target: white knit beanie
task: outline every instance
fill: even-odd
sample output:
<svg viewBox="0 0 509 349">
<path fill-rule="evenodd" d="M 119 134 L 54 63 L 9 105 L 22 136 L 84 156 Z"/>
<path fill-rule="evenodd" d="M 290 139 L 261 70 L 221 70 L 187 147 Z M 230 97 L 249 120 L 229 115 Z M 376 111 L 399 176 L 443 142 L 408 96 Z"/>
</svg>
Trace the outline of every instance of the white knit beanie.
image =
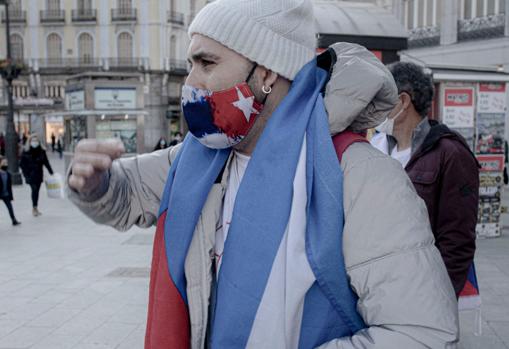
<svg viewBox="0 0 509 349">
<path fill-rule="evenodd" d="M 203 8 L 190 25 L 188 33 L 191 38 L 193 34 L 199 34 L 209 37 L 249 59 L 271 70 L 288 79 L 293 80 L 302 67 L 306 64 L 315 56 L 316 42 L 313 8 L 311 0 L 216 0 Z"/>
</svg>

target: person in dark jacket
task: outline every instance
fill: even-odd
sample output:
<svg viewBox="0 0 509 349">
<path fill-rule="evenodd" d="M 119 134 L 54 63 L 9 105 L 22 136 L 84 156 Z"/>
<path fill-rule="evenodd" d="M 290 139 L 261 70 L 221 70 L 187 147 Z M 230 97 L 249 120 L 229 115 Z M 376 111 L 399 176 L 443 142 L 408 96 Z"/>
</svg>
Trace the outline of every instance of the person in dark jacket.
<svg viewBox="0 0 509 349">
<path fill-rule="evenodd" d="M 163 137 L 161 137 L 158 142 L 154 148 L 154 151 L 165 149 L 169 147 L 169 145 L 165 138 Z"/>
<path fill-rule="evenodd" d="M 1 131 L 0 134 L 0 156 L 4 156 L 5 154 L 5 137 L 3 133 Z"/>
<path fill-rule="evenodd" d="M 27 140 L 23 154 L 22 154 L 20 166 L 26 181 L 31 187 L 31 192 L 33 208 L 32 213 L 36 217 L 42 214 L 38 209 L 38 201 L 40 188 L 43 181 L 43 167 L 45 166 L 52 176 L 53 171 L 46 154 L 45 150 L 42 146 L 37 136 L 38 135 L 31 135 Z"/>
<path fill-rule="evenodd" d="M 479 165 L 474 155 L 461 135 L 451 130 L 447 126 L 427 118 L 433 98 L 433 86 L 432 79 L 424 73 L 423 69 L 413 63 L 399 62 L 389 66 L 397 85 L 399 94 L 399 102 L 389 117 L 378 129 L 380 133 L 373 137 L 371 142 L 375 147 L 399 161 L 405 169 L 417 192 L 424 201 L 427 207 L 431 226 L 436 242 L 446 266 L 457 296 L 464 287 L 469 269 L 473 261 L 475 250 L 475 229 L 477 222 L 479 191 Z"/>
<path fill-rule="evenodd" d="M 15 218 L 14 210 L 12 204 L 13 199 L 12 186 L 12 182 L 10 173 L 8 171 L 8 167 L 7 160 L 0 156 L 0 198 L 5 204 L 7 208 L 13 225 L 16 226 L 21 223 Z"/>
</svg>

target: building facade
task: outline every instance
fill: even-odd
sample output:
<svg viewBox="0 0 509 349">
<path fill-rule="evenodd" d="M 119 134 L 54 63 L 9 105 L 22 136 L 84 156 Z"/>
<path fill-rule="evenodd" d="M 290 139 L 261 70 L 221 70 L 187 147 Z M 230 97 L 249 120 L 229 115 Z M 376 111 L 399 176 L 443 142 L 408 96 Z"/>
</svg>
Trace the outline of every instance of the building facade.
<svg viewBox="0 0 509 349">
<path fill-rule="evenodd" d="M 139 140 L 136 148 L 138 152 L 150 151 L 161 136 L 169 140 L 178 131 L 182 131 L 184 126 L 180 114 L 180 90 L 187 73 L 186 52 L 188 44 L 187 29 L 194 16 L 206 4 L 204 0 L 10 0 L 9 9 L 11 53 L 12 58 L 23 62 L 27 68 L 20 78 L 14 81 L 15 123 L 21 134 L 34 133 L 49 141 L 52 133 L 59 137 L 69 125 L 65 125 L 64 120 L 83 114 L 98 119 L 96 134 L 106 137 L 119 131 L 139 132 L 143 127 L 143 136 L 133 135 Z M 136 108 L 129 108 L 127 113 L 120 105 L 118 115 L 104 112 L 98 102 L 88 101 L 81 114 L 69 109 L 68 93 L 75 92 L 75 86 L 90 86 L 89 81 L 93 81 L 97 87 L 108 86 L 113 97 L 120 95 L 136 100 Z M 7 103 L 5 83 L 0 81 L 0 130 L 5 130 Z M 0 42 L 5 42 L 6 13 L 2 5 L 0 9 Z M 123 92 L 127 83 L 123 80 L 130 81 L 135 94 Z M 6 47 L 3 43 L 0 47 L 0 58 L 6 58 Z M 65 148 L 72 151 L 73 140 L 69 138 Z M 135 129 L 129 118 L 138 120 Z M 104 99 L 104 90 L 99 95 Z M 126 120 L 123 124 L 118 119 Z"/>
<path fill-rule="evenodd" d="M 509 71 L 509 15 L 505 15 L 509 9 L 509 0 L 381 0 L 379 5 L 390 8 L 409 32 L 409 49 L 401 52 L 402 60 L 413 60 L 429 65 L 437 65 L 489 67 Z"/>
</svg>

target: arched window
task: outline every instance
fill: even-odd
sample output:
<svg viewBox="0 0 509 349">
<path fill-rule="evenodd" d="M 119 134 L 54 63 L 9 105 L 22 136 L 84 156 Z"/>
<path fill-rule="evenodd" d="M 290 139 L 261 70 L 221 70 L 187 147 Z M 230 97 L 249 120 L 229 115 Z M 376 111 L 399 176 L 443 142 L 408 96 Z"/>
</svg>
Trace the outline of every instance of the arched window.
<svg viewBox="0 0 509 349">
<path fill-rule="evenodd" d="M 78 55 L 81 63 L 87 64 L 88 63 L 92 63 L 92 62 L 94 55 L 94 46 L 93 39 L 91 35 L 87 33 L 83 33 L 79 36 L 78 41 Z"/>
<path fill-rule="evenodd" d="M 62 40 L 58 34 L 54 33 L 51 33 L 47 38 L 47 54 L 48 62 L 51 64 L 57 64 L 61 63 L 62 53 Z"/>
<path fill-rule="evenodd" d="M 173 61 L 175 61 L 177 57 L 176 51 L 177 49 L 177 39 L 175 35 L 172 35 L 170 39 L 170 59 Z"/>
<path fill-rule="evenodd" d="M 118 35 L 117 52 L 118 57 L 119 61 L 123 63 L 127 63 L 131 62 L 133 54 L 133 42 L 132 35 L 127 32 L 123 32 Z"/>
<path fill-rule="evenodd" d="M 22 61 L 24 57 L 24 53 L 23 38 L 18 34 L 13 34 L 10 36 L 11 50 L 11 58 L 14 60 L 18 60 Z"/>
</svg>

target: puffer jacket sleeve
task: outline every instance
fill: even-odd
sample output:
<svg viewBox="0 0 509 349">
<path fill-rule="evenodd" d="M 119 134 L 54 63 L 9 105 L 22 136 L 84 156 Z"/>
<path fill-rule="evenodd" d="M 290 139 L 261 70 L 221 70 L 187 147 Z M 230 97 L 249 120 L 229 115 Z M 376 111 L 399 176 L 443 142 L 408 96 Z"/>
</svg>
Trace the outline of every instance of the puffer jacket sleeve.
<svg viewBox="0 0 509 349">
<path fill-rule="evenodd" d="M 343 243 L 345 263 L 352 288 L 359 298 L 357 308 L 368 327 L 349 337 L 337 339 L 323 345 L 321 349 L 414 348 L 456 348 L 458 339 L 458 312 L 455 294 L 440 254 L 435 246 L 425 205 L 418 196 L 400 164 L 366 144 L 354 144 L 345 152 L 342 163 L 344 174 L 344 200 L 345 222 Z"/>
<path fill-rule="evenodd" d="M 97 198 L 85 197 L 76 192 L 68 187 L 67 192 L 69 199 L 86 215 L 99 224 L 109 225 L 120 231 L 126 231 L 134 225 L 142 227 L 149 227 L 156 223 L 160 204 L 169 169 L 181 146 L 177 146 L 158 151 L 129 158 L 123 158 L 114 161 L 109 172 L 104 174 L 102 187 L 98 189 L 100 194 L 94 193 Z"/>
</svg>

